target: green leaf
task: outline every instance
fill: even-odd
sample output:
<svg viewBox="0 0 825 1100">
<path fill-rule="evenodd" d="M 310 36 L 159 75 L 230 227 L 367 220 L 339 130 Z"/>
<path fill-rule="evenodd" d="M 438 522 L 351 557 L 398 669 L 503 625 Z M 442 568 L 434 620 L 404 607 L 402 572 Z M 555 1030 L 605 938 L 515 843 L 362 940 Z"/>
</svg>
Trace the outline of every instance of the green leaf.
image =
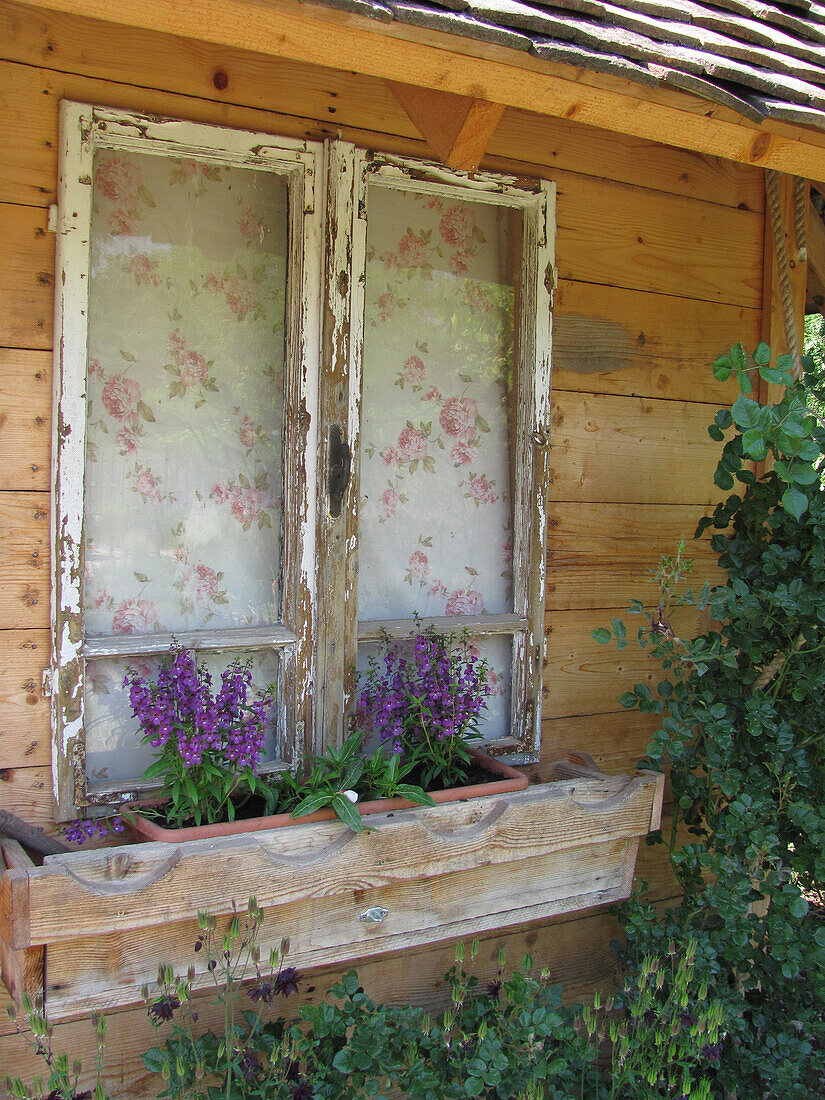
<svg viewBox="0 0 825 1100">
<path fill-rule="evenodd" d="M 713 480 L 715 484 L 720 488 L 726 491 L 730 489 L 734 486 L 734 479 L 730 472 L 721 467 L 716 470 Z"/>
<path fill-rule="evenodd" d="M 432 796 L 426 792 L 420 787 L 414 785 L 401 783 L 397 785 L 396 792 L 398 796 L 420 805 L 434 806 L 436 803 Z"/>
<path fill-rule="evenodd" d="M 747 429 L 755 425 L 759 415 L 760 406 L 753 400 L 742 395 L 740 395 L 730 410 L 734 423 L 741 429 Z"/>
<path fill-rule="evenodd" d="M 364 828 L 363 821 L 356 805 L 349 801 L 347 797 L 340 793 L 336 793 L 331 800 L 331 806 L 337 817 L 353 831 L 356 833 L 362 833 Z"/>
<path fill-rule="evenodd" d="M 760 367 L 759 372 L 761 378 L 769 383 L 788 385 L 793 385 L 793 377 L 789 372 L 778 370 L 777 368 L 767 367 Z"/>
<path fill-rule="evenodd" d="M 633 709 L 637 704 L 637 699 L 634 692 L 625 692 L 620 697 L 619 701 L 621 706 L 626 709 Z"/>
<path fill-rule="evenodd" d="M 148 1050 L 141 1056 L 145 1067 L 152 1073 L 161 1074 L 166 1056 L 166 1052 L 159 1047 L 153 1047 Z"/>
<path fill-rule="evenodd" d="M 731 349 L 730 358 L 734 369 L 739 373 L 747 370 L 748 364 L 747 355 L 742 344 L 737 342 Z"/>
<path fill-rule="evenodd" d="M 599 627 L 591 631 L 591 638 L 599 644 L 606 644 L 610 642 L 612 638 L 612 634 L 611 631 L 603 627 Z"/>
<path fill-rule="evenodd" d="M 802 896 L 796 896 L 791 899 L 789 903 L 789 910 L 792 916 L 796 919 L 801 919 L 806 916 L 809 908 L 808 903 Z"/>
<path fill-rule="evenodd" d="M 739 388 L 742 394 L 750 394 L 753 388 L 750 376 L 746 371 L 742 370 L 737 372 L 737 380 Z"/>
<path fill-rule="evenodd" d="M 713 440 L 718 441 L 724 441 L 724 434 L 720 428 L 714 424 L 708 427 L 708 433 Z"/>
<path fill-rule="evenodd" d="M 761 367 L 770 363 L 771 353 L 770 348 L 766 342 L 761 341 L 753 353 L 753 359 L 757 366 Z"/>
<path fill-rule="evenodd" d="M 614 617 L 611 621 L 611 626 L 617 640 L 617 649 L 622 649 L 627 645 L 626 638 L 626 629 L 624 623 L 618 617 Z"/>
<path fill-rule="evenodd" d="M 752 458 L 757 461 L 763 460 L 767 454 L 767 449 L 763 434 L 758 428 L 750 428 L 743 433 L 742 438 L 742 446 L 746 453 Z"/>
<path fill-rule="evenodd" d="M 807 464 L 794 463 L 790 469 L 790 475 L 793 482 L 802 485 L 812 485 L 818 482 L 821 475 L 817 469 Z"/>
<path fill-rule="evenodd" d="M 306 816 L 331 805 L 335 793 L 327 790 L 313 793 L 304 798 L 292 812 L 291 817 L 296 818 Z"/>
<path fill-rule="evenodd" d="M 722 356 L 714 362 L 712 369 L 714 378 L 719 381 L 724 382 L 729 378 L 733 368 L 731 361 L 727 356 Z"/>
<path fill-rule="evenodd" d="M 796 489 L 789 487 L 782 495 L 781 502 L 785 511 L 798 520 L 806 511 L 808 507 L 808 499 L 805 494 Z"/>
</svg>

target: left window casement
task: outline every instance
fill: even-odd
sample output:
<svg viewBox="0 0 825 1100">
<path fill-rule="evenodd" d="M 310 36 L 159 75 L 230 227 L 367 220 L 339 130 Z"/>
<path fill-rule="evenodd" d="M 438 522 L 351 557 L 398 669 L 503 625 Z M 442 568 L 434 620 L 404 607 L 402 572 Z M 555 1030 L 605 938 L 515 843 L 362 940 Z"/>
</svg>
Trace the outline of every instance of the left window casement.
<svg viewBox="0 0 825 1100">
<path fill-rule="evenodd" d="M 313 666 L 311 636 L 314 601 L 315 423 L 319 322 L 323 149 L 320 145 L 64 102 L 61 108 L 61 156 L 57 251 L 54 425 L 52 710 L 55 792 L 59 819 L 75 817 L 90 805 L 117 801 L 141 789 L 140 777 L 147 763 L 122 684 L 126 667 L 150 668 L 175 640 L 197 650 L 214 673 L 236 656 L 252 659 L 255 682 L 262 688 L 274 683 L 277 703 L 267 754 L 270 769 L 293 762 L 303 743 Z"/>
</svg>

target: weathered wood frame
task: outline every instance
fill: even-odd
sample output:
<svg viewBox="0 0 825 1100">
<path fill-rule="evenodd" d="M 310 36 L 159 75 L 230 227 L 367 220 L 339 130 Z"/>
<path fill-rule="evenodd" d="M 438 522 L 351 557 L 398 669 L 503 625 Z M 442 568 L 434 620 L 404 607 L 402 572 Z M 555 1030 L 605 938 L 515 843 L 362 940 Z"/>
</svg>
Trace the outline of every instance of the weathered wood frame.
<svg viewBox="0 0 825 1100">
<path fill-rule="evenodd" d="M 336 596 L 334 607 L 344 606 L 337 653 L 328 644 L 323 650 L 319 678 L 326 696 L 320 707 L 318 725 L 329 741 L 342 737 L 344 717 L 353 704 L 357 642 L 375 639 L 384 631 L 400 638 L 409 635 L 414 619 L 359 623 L 357 604 L 359 446 L 368 194 L 372 185 L 506 207 L 522 214 L 521 269 L 516 368 L 513 521 L 514 613 L 420 620 L 442 629 L 467 629 L 473 635 L 507 635 L 513 638 L 510 737 L 485 743 L 484 750 L 520 763 L 537 761 L 540 739 L 545 575 L 546 503 L 544 489 L 550 437 L 551 317 L 554 284 L 555 184 L 546 181 L 450 170 L 442 165 L 363 151 L 336 143 L 328 190 L 330 238 L 327 283 L 334 298 L 325 343 L 332 357 L 323 383 L 327 399 L 321 436 L 327 440 L 332 422 L 344 423 L 352 457 L 352 481 L 339 519 L 326 518 L 324 580 L 318 587 Z M 334 293 L 345 284 L 349 293 L 338 300 Z"/>
<path fill-rule="evenodd" d="M 42 867 L 22 866 L 6 871 L 0 892 L 0 943 L 5 942 L 5 967 L 12 973 L 31 957 L 25 989 L 34 996 L 43 980 L 36 953 L 46 960 L 45 1004 L 51 1018 L 58 1019 L 139 1001 L 141 985 L 154 982 L 160 960 L 183 972 L 194 960 L 197 988 L 210 983 L 204 960 L 193 954 L 198 910 L 207 909 L 223 929 L 252 893 L 269 913 L 262 931 L 262 955 L 288 931 L 293 942 L 289 963 L 303 969 L 358 960 L 493 929 L 510 928 L 566 912 L 621 900 L 630 895 L 639 839 L 660 826 L 665 776 L 653 772 L 607 777 L 582 753 L 556 763 L 554 780 L 516 793 L 375 815 L 370 830 L 356 836 L 336 820 L 184 844 L 155 843 L 50 856 Z M 387 919 L 375 919 L 368 911 L 381 906 Z"/>
<path fill-rule="evenodd" d="M 272 647 L 280 652 L 279 740 L 287 761 L 301 752 L 311 719 L 310 703 L 314 674 L 312 627 L 315 614 L 315 519 L 317 370 L 319 339 L 323 197 L 323 147 L 317 143 L 280 139 L 264 134 L 166 119 L 64 101 L 61 105 L 55 313 L 55 353 L 53 405 L 52 508 L 53 583 L 51 677 L 54 794 L 59 821 L 70 819 L 93 801 L 118 801 L 142 787 L 138 780 L 92 794 L 87 788 L 83 715 L 84 665 L 86 657 L 161 652 L 168 648 L 170 636 L 84 640 L 82 609 L 83 539 L 88 284 L 94 151 L 100 147 L 202 160 L 275 173 L 286 178 L 289 193 L 290 249 L 287 289 L 287 346 L 285 376 L 284 505 L 282 576 L 282 624 L 258 629 L 205 631 L 179 638 L 198 650 Z"/>
</svg>

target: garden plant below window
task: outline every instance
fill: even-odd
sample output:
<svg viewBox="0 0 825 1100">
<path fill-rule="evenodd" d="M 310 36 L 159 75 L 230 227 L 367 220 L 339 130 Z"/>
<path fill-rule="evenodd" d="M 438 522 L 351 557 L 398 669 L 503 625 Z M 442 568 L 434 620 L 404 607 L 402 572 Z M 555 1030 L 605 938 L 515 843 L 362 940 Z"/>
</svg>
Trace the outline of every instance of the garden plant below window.
<svg viewBox="0 0 825 1100">
<path fill-rule="evenodd" d="M 803 358 L 805 382 L 793 379 L 791 356 L 780 356 L 773 367 L 769 349 L 762 343 L 749 358 L 739 344 L 713 366 L 718 381 L 736 376 L 741 393 L 731 408 L 719 410 L 708 433 L 723 446 L 714 484 L 730 495 L 699 523 L 697 535 L 714 528 L 710 544 L 727 579 L 712 589 L 681 594 L 677 583 L 689 571 L 680 551 L 655 572 L 661 596 L 654 611 L 633 600 L 629 611 L 641 617 L 638 642 L 665 672 L 656 690 L 639 683 L 620 698 L 621 706 L 662 717 L 648 749 L 645 766 L 670 769 L 675 810 L 668 840 L 672 866 L 684 894 L 679 904 L 663 913 L 640 896 L 622 906 L 627 945 L 623 953 L 630 973 L 639 973 L 647 955 L 661 955 L 667 943 L 696 940 L 695 975 L 723 1014 L 727 1035 L 707 1069 L 714 1098 L 733 1094 L 777 1100 L 823 1095 L 825 1072 L 825 750 L 822 698 L 825 690 L 825 494 L 822 483 L 825 429 L 816 412 L 822 405 L 825 379 L 810 359 Z M 681 637 L 672 617 L 681 605 L 708 612 L 711 625 L 695 638 Z M 752 399 L 753 375 L 786 388 L 773 405 Z M 625 623 L 619 618 L 592 633 L 596 641 L 628 645 Z"/>
</svg>

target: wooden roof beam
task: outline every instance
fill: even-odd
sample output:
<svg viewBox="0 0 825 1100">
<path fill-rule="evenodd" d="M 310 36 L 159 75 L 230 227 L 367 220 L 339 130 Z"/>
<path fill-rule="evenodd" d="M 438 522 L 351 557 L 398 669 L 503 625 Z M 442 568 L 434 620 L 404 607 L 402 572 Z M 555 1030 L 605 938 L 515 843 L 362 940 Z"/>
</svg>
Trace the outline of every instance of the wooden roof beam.
<svg viewBox="0 0 825 1100">
<path fill-rule="evenodd" d="M 428 145 L 445 165 L 451 168 L 472 171 L 477 170 L 506 107 L 500 104 L 447 92 L 387 81 L 389 88 Z"/>
<path fill-rule="evenodd" d="M 543 62 L 525 53 L 440 32 L 375 20 L 292 0 L 143 0 L 140 4 L 113 3 L 109 0 L 20 0 L 34 10 L 52 10 L 254 52 L 410 84 L 562 118 L 708 155 L 775 169 L 815 180 L 825 180 L 825 134 L 799 127 L 767 121 L 759 126 L 693 95 L 643 87 L 617 77 L 594 77 L 570 66 Z"/>
</svg>

